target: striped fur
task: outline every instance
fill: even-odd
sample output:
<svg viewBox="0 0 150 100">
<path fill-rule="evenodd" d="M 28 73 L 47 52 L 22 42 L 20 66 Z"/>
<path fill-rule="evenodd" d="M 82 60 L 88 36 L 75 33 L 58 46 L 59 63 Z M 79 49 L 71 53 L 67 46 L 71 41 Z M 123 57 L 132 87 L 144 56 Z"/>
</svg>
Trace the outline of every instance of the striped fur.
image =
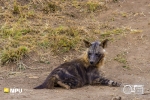
<svg viewBox="0 0 150 100">
<path fill-rule="evenodd" d="M 67 89 L 71 89 L 81 87 L 85 85 L 99 85 L 116 86 L 120 86 L 120 84 L 111 80 L 104 78 L 100 73 L 99 69 L 103 66 L 105 58 L 105 50 L 104 48 L 106 47 L 107 43 L 108 40 L 104 40 L 104 41 L 100 43 L 101 42 L 95 42 L 91 43 L 87 41 L 84 40 L 85 44 L 86 47 L 88 48 L 82 56 L 77 59 L 73 60 L 69 62 L 66 62 L 62 64 L 53 70 L 46 79 L 43 84 L 40 85 L 34 88 L 35 89 L 43 89 L 45 88 L 52 89 L 57 86 L 60 86 Z"/>
</svg>

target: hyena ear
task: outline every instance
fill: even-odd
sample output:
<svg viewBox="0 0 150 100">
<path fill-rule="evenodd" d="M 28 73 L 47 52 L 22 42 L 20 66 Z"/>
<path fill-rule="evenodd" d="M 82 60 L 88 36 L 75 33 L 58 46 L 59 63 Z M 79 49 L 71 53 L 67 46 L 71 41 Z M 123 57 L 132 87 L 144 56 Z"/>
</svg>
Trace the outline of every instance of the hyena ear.
<svg viewBox="0 0 150 100">
<path fill-rule="evenodd" d="M 107 46 L 107 42 L 110 40 L 106 39 L 105 40 L 101 42 L 101 46 L 104 48 L 108 47 Z"/>
<path fill-rule="evenodd" d="M 91 43 L 85 40 L 83 40 L 85 44 L 85 45 L 88 49 L 91 45 Z"/>
</svg>

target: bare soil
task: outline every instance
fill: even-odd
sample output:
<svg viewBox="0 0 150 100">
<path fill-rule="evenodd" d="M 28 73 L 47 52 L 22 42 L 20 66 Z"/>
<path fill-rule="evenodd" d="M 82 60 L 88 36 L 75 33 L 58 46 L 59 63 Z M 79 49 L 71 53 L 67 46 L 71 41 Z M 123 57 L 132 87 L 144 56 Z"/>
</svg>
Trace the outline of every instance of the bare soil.
<svg viewBox="0 0 150 100">
<path fill-rule="evenodd" d="M 150 32 L 150 0 L 117 0 L 120 2 L 112 3 L 108 3 L 109 7 L 112 8 L 105 11 L 100 14 L 97 14 L 95 18 L 97 22 L 107 22 L 113 27 L 127 26 L 133 29 L 142 30 L 142 33 L 130 33 L 123 36 L 118 36 L 114 37 L 113 41 L 110 41 L 106 50 L 108 52 L 106 61 L 105 66 L 102 70 L 104 72 L 105 76 L 116 81 L 121 82 L 124 84 L 137 85 L 144 85 L 144 95 L 138 94 L 133 94 L 135 93 L 127 94 L 123 93 L 123 86 L 121 87 L 94 86 L 85 86 L 81 88 L 74 89 L 68 90 L 62 88 L 58 88 L 50 90 L 51 89 L 34 90 L 33 88 L 38 85 L 42 83 L 50 72 L 60 64 L 64 62 L 62 54 L 61 57 L 56 56 L 46 55 L 51 64 L 41 63 L 35 60 L 38 59 L 36 54 L 32 53 L 22 61 L 26 65 L 26 69 L 20 71 L 15 68 L 16 65 L 11 64 L 4 66 L 0 68 L 0 100 L 49 100 L 107 100 L 111 100 L 115 97 L 120 97 L 124 100 L 150 100 Z M 4 87 L 12 88 L 16 87 L 17 88 L 21 88 L 23 89 L 22 93 L 18 94 L 4 93 L 3 90 Z M 119 54 L 126 52 L 125 58 L 127 62 L 126 64 L 120 63 L 114 60 L 115 56 Z M 92 24 L 90 21 L 89 23 L 90 17 L 86 19 L 80 19 L 80 26 L 85 25 Z M 69 52 L 71 53 L 65 54 L 72 58 L 78 57 L 81 53 L 77 53 L 74 51 Z M 108 21 L 112 19 L 112 17 L 114 21 Z M 79 21 L 75 22 L 79 24 Z M 78 14 L 75 12 L 77 16 Z M 78 18 L 75 19 L 78 20 Z"/>
</svg>

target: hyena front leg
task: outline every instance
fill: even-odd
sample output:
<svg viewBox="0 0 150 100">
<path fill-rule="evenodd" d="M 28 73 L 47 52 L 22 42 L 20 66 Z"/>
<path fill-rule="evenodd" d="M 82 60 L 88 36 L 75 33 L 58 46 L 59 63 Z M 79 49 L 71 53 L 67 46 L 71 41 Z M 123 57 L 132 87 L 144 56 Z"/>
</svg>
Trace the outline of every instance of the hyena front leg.
<svg viewBox="0 0 150 100">
<path fill-rule="evenodd" d="M 99 84 L 108 86 L 112 86 L 119 87 L 121 84 L 117 82 L 107 79 L 103 77 L 99 78 L 98 78 L 93 81 L 93 84 Z"/>
</svg>

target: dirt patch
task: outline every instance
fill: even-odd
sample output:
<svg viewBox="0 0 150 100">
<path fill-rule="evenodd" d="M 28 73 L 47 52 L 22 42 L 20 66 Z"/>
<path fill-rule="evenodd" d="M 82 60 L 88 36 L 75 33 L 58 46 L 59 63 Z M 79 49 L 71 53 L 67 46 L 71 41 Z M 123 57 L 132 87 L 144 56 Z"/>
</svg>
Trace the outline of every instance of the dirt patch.
<svg viewBox="0 0 150 100">
<path fill-rule="evenodd" d="M 124 100 L 150 100 L 150 68 L 149 70 L 150 64 L 150 33 L 149 35 L 150 27 L 149 23 L 150 19 L 150 2 L 147 0 L 115 0 L 116 2 L 111 2 L 107 3 L 108 9 L 99 13 L 94 13 L 83 18 L 81 18 L 82 15 L 78 16 L 78 13 L 69 11 L 71 15 L 66 16 L 75 16 L 75 18 L 67 17 L 70 21 L 66 22 L 62 20 L 57 20 L 55 15 L 54 22 L 55 20 L 55 26 L 53 21 L 49 23 L 55 27 L 59 24 L 64 25 L 69 24 L 79 25 L 82 27 L 86 27 L 86 31 L 91 31 L 91 29 L 101 29 L 101 31 L 110 30 L 119 27 L 124 27 L 130 31 L 129 33 L 125 34 L 111 36 L 111 40 L 108 44 L 108 48 L 105 50 L 108 52 L 106 61 L 105 66 L 102 70 L 106 76 L 114 80 L 121 82 L 125 84 L 136 85 L 144 85 L 144 95 L 131 93 L 127 95 L 123 93 L 123 87 L 119 87 L 93 86 L 86 86 L 77 89 L 67 90 L 61 88 L 57 88 L 53 90 L 46 89 L 38 90 L 34 90 L 33 88 L 38 85 L 42 83 L 50 72 L 56 67 L 60 64 L 64 62 L 64 60 L 72 59 L 78 56 L 74 55 L 80 55 L 82 52 L 72 51 L 66 54 L 58 56 L 50 55 L 48 50 L 44 51 L 40 48 L 41 55 L 37 54 L 31 53 L 29 57 L 24 58 L 21 64 L 21 68 L 25 69 L 18 69 L 19 64 L 16 68 L 16 64 L 11 64 L 4 66 L 0 68 L 0 91 L 1 99 L 6 100 L 19 100 L 17 99 L 26 100 L 36 100 L 40 99 L 61 100 L 97 100 L 95 99 L 102 100 L 110 100 L 114 97 L 120 96 Z M 16 87 L 17 88 L 21 88 L 23 89 L 22 93 L 18 94 L 4 93 L 3 90 L 4 87 L 12 88 Z M 119 55 L 125 54 L 117 59 L 122 59 L 126 62 L 124 63 L 114 59 Z M 99 34 L 94 34 L 99 40 Z M 136 30 L 141 30 L 140 32 Z M 49 17 L 52 19 L 52 16 Z"/>
</svg>

